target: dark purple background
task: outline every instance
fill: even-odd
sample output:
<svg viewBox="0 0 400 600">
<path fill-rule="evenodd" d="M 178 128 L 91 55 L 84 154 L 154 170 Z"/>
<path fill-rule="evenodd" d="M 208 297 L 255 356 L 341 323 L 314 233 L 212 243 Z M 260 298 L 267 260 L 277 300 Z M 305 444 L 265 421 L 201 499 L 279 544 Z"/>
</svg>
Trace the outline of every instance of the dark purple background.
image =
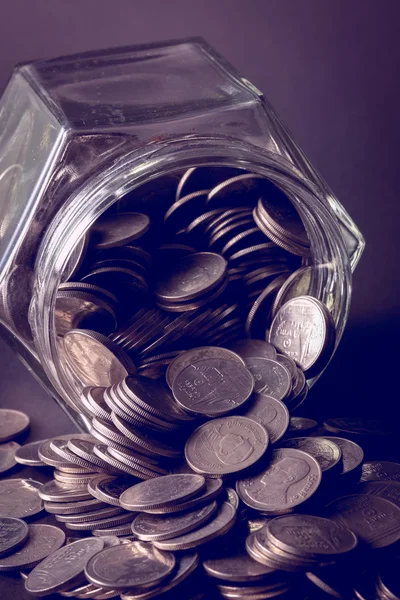
<svg viewBox="0 0 400 600">
<path fill-rule="evenodd" d="M 0 91 L 4 87 L 16 62 L 106 47 L 201 35 L 266 94 L 303 149 L 346 207 L 366 238 L 367 248 L 355 273 L 352 311 L 347 330 L 334 360 L 312 393 L 312 404 L 331 416 L 349 413 L 378 415 L 396 410 L 398 399 L 399 280 L 398 271 L 399 186 L 398 113 L 400 102 L 399 72 L 400 56 L 399 30 L 400 4 L 397 0 L 337 0 L 330 2 L 319 0 L 144 0 L 77 0 L 70 2 L 63 0 L 13 0 L 3 3 L 0 21 Z M 25 409 L 32 418 L 32 439 L 65 432 L 70 426 L 66 417 L 51 401 L 7 348 L 1 343 L 0 407 L 13 406 Z"/>
</svg>

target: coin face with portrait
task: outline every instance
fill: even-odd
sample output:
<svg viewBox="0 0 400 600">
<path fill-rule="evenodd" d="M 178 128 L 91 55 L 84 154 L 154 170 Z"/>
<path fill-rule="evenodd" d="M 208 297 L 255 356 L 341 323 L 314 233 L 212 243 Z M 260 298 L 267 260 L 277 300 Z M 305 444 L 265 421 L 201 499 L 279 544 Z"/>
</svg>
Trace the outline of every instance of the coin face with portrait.
<svg viewBox="0 0 400 600">
<path fill-rule="evenodd" d="M 317 489 L 321 480 L 321 469 L 316 459 L 304 452 L 293 448 L 283 448 L 273 452 L 272 460 L 264 471 L 252 477 L 238 481 L 237 486 L 238 493 L 244 503 L 253 508 L 274 514 L 286 511 L 308 499 Z"/>
<path fill-rule="evenodd" d="M 215 419 L 206 423 L 198 428 L 187 441 L 185 449 L 186 460 L 194 471 L 204 474 L 218 476 L 242 470 L 254 464 L 266 451 L 268 444 L 268 434 L 265 428 L 250 418 L 238 416 Z"/>
</svg>

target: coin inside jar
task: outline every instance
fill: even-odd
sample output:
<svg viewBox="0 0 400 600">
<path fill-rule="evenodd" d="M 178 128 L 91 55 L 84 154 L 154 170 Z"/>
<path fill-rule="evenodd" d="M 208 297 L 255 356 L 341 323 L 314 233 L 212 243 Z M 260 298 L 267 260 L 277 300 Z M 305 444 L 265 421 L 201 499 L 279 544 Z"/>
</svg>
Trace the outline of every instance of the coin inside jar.
<svg viewBox="0 0 400 600">
<path fill-rule="evenodd" d="M 173 382 L 172 390 L 175 398 L 179 405 L 187 411 L 196 415 L 217 416 L 223 415 L 242 405 L 251 395 L 254 385 L 253 377 L 247 368 L 237 362 L 220 358 L 203 358 L 191 363 L 177 374 Z"/>
</svg>

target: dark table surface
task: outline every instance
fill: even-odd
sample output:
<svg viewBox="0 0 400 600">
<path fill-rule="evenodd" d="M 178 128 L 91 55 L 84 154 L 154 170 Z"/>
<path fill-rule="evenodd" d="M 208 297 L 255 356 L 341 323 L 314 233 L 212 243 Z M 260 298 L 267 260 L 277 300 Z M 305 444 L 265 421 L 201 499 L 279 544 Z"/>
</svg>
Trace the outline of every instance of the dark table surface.
<svg viewBox="0 0 400 600">
<path fill-rule="evenodd" d="M 0 22 L 0 92 L 5 87 L 14 63 L 99 48 L 199 35 L 204 37 L 268 97 L 303 149 L 346 207 L 366 238 L 367 247 L 354 276 L 353 303 L 347 330 L 333 361 L 312 392 L 310 409 L 315 415 L 341 416 L 345 414 L 398 417 L 397 350 L 400 331 L 399 316 L 398 238 L 399 212 L 398 156 L 400 89 L 398 82 L 400 47 L 398 31 L 400 5 L 397 0 L 362 0 L 326 2 L 319 0 L 200 0 L 196 2 L 151 0 L 81 0 L 74 2 L 59 0 L 15 0 L 3 4 Z M 73 427 L 68 418 L 46 394 L 4 343 L 0 341 L 0 407 L 12 407 L 26 411 L 33 421 L 28 440 L 36 440 L 72 431 Z M 0 596 L 3 600 L 27 598 L 18 578 L 0 577 Z M 38 469 L 18 469 L 12 475 L 42 479 L 47 476 Z"/>
</svg>

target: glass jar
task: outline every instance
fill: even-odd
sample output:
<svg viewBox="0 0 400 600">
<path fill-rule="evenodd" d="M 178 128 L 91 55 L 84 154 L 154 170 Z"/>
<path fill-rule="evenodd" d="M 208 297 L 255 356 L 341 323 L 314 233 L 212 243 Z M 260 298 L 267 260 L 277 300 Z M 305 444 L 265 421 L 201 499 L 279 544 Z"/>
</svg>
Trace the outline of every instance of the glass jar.
<svg viewBox="0 0 400 600">
<path fill-rule="evenodd" d="M 192 38 L 178 41 L 93 52 L 17 66 L 0 103 L 0 241 L 1 333 L 33 373 L 79 425 L 85 427 L 88 422 L 79 399 L 80 385 L 70 373 L 55 331 L 54 312 L 57 289 L 64 276 L 71 253 L 96 219 L 113 204 L 140 186 L 151 186 L 152 181 L 195 166 L 220 166 L 241 168 L 267 177 L 287 194 L 299 212 L 310 240 L 311 256 L 308 260 L 310 278 L 308 292 L 326 304 L 331 311 L 337 330 L 336 345 L 340 340 L 348 315 L 351 293 L 351 275 L 364 249 L 363 237 L 347 213 L 304 155 L 261 92 L 239 74 L 202 39 Z"/>
</svg>

